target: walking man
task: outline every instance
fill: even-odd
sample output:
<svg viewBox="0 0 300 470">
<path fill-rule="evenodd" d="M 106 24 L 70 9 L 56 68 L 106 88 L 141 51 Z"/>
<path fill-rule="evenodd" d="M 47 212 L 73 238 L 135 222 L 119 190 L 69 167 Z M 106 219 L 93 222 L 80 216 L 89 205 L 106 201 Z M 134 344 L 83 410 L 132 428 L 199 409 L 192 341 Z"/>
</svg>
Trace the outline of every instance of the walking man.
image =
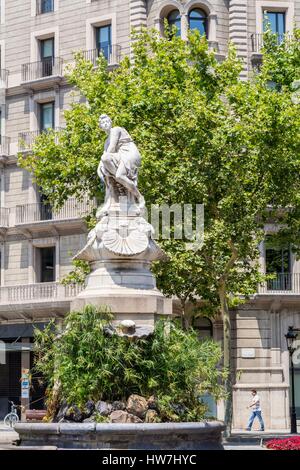
<svg viewBox="0 0 300 470">
<path fill-rule="evenodd" d="M 249 418 L 248 424 L 246 429 L 247 431 L 251 431 L 252 425 L 255 418 L 256 417 L 257 417 L 260 423 L 260 431 L 264 431 L 264 427 L 265 428 L 263 419 L 261 413 L 260 398 L 256 390 L 251 390 L 252 398 L 252 400 L 250 404 L 247 408 L 252 410 L 251 414 Z"/>
</svg>

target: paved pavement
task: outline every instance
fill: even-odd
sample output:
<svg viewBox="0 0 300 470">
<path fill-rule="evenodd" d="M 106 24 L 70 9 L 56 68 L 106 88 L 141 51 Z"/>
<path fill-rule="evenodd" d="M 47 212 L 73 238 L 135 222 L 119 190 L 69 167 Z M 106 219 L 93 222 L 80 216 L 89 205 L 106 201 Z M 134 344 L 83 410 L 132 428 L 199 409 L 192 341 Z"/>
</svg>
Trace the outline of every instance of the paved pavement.
<svg viewBox="0 0 300 470">
<path fill-rule="evenodd" d="M 227 444 L 224 444 L 224 448 L 226 451 L 245 450 L 249 451 L 252 450 L 266 450 L 260 445 L 255 445 L 251 443 L 243 443 L 245 444 L 237 443 L 231 443 Z"/>
<path fill-rule="evenodd" d="M 225 450 L 265 450 L 264 446 L 267 441 L 273 439 L 279 439 L 286 438 L 291 436 L 291 434 L 285 430 L 276 430 L 276 432 L 269 430 L 262 432 L 258 430 L 249 431 L 241 430 L 233 430 L 230 437 L 226 439 L 223 443 Z"/>
<path fill-rule="evenodd" d="M 1 450 L 3 446 L 13 445 L 11 444 L 20 437 L 18 435 L 13 429 L 11 429 L 6 426 L 5 426 L 3 422 L 0 422 L 0 448 Z"/>
</svg>

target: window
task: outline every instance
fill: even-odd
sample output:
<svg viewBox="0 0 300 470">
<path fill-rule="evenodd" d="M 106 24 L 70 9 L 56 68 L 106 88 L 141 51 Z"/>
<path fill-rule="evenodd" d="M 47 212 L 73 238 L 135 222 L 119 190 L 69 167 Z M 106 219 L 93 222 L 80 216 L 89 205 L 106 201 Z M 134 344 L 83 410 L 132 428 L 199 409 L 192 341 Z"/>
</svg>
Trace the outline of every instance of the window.
<svg viewBox="0 0 300 470">
<path fill-rule="evenodd" d="M 42 66 L 42 75 L 43 77 L 52 75 L 54 62 L 54 38 L 50 38 L 48 39 L 40 40 L 40 50 Z"/>
<path fill-rule="evenodd" d="M 177 28 L 176 32 L 176 36 L 181 36 L 181 18 L 180 14 L 178 10 L 172 10 L 167 17 L 167 20 L 170 27 L 171 28 L 175 26 Z"/>
<path fill-rule="evenodd" d="M 212 323 L 208 318 L 204 317 L 197 317 L 199 318 L 194 318 L 193 324 L 193 328 L 197 331 L 199 339 L 212 338 L 213 334 L 213 328 Z"/>
<path fill-rule="evenodd" d="M 189 14 L 189 28 L 192 30 L 197 30 L 199 31 L 201 35 L 206 35 L 207 37 L 207 16 L 205 12 L 202 10 L 197 8 L 192 10 L 191 10 Z"/>
<path fill-rule="evenodd" d="M 112 52 L 111 29 L 111 25 L 109 24 L 110 25 L 101 26 L 96 28 L 96 46 L 98 53 L 102 53 L 106 59 L 107 60 L 109 60 L 109 58 Z"/>
<path fill-rule="evenodd" d="M 38 282 L 55 282 L 55 247 L 45 247 L 43 248 L 37 248 L 37 253 L 39 261 L 39 272 L 37 273 L 39 276 Z"/>
<path fill-rule="evenodd" d="M 49 102 L 47 103 L 42 103 L 38 106 L 40 106 L 40 131 L 46 131 L 47 129 L 51 129 L 55 127 L 54 118 L 54 102 Z"/>
<path fill-rule="evenodd" d="M 264 14 L 264 21 L 263 28 L 265 32 L 268 28 L 270 28 L 272 32 L 278 34 L 279 36 L 283 36 L 285 32 L 285 13 L 283 12 L 265 11 Z"/>
<path fill-rule="evenodd" d="M 290 275 L 291 267 L 290 251 L 289 247 L 281 247 L 273 246 L 270 242 L 266 241 L 265 259 L 266 265 L 266 273 L 275 275 L 275 278 L 268 280 L 268 290 L 291 290 L 291 273 Z"/>
<path fill-rule="evenodd" d="M 37 14 L 42 14 L 55 11 L 54 10 L 54 0 L 37 0 Z"/>
<path fill-rule="evenodd" d="M 48 201 L 47 197 L 44 194 L 41 188 L 40 187 L 38 192 L 39 198 L 39 220 L 52 220 L 52 208 Z"/>
</svg>

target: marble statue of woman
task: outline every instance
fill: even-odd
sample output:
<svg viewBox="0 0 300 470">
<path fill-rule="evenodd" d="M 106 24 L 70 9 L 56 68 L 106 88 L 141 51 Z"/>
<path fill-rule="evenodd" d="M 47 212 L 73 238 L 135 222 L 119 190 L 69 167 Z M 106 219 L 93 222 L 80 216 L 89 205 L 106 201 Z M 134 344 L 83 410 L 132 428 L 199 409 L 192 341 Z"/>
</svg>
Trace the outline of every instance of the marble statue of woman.
<svg viewBox="0 0 300 470">
<path fill-rule="evenodd" d="M 99 119 L 99 127 L 105 131 L 107 135 L 104 148 L 97 171 L 98 176 L 105 185 L 106 192 L 104 205 L 96 211 L 97 224 L 89 232 L 86 245 L 75 255 L 74 259 L 80 259 L 90 262 L 114 259 L 118 256 L 134 257 L 143 253 L 147 260 L 163 259 L 164 255 L 162 251 L 152 238 L 154 231 L 152 225 L 147 222 L 141 213 L 145 205 L 144 199 L 137 187 L 138 171 L 141 164 L 141 156 L 138 149 L 127 131 L 121 127 L 113 127 L 111 119 L 106 115 L 101 115 Z M 128 211 L 124 211 L 121 207 L 126 201 Z"/>
<path fill-rule="evenodd" d="M 144 199 L 137 187 L 138 174 L 138 170 L 141 164 L 141 156 L 138 149 L 127 131 L 121 127 L 113 127 L 111 119 L 108 115 L 104 114 L 99 117 L 99 127 L 106 132 L 107 138 L 105 142 L 104 149 L 97 171 L 98 177 L 105 183 L 106 190 L 104 206 L 102 207 L 97 216 L 106 214 L 112 202 L 118 202 L 119 196 L 126 196 L 129 202 L 138 204 L 139 209 L 144 208 Z"/>
</svg>

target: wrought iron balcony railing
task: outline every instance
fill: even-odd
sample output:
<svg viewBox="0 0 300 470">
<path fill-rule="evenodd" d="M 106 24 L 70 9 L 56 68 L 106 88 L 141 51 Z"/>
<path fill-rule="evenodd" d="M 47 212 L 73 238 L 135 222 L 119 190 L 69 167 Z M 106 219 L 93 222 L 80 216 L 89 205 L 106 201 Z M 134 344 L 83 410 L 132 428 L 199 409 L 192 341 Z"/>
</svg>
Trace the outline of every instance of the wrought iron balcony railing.
<svg viewBox="0 0 300 470">
<path fill-rule="evenodd" d="M 44 221 L 54 221 L 76 219 L 82 218 L 90 213 L 94 206 L 94 201 L 87 199 L 80 201 L 74 198 L 70 198 L 61 209 L 57 210 L 53 209 L 50 204 L 38 203 L 20 205 L 16 206 L 16 225 L 27 224 Z"/>
<path fill-rule="evenodd" d="M 57 76 L 61 77 L 63 73 L 63 59 L 59 57 L 50 57 L 40 61 L 28 63 L 22 65 L 22 82 L 30 82 L 44 78 L 50 77 Z"/>
<path fill-rule="evenodd" d="M 54 127 L 56 128 L 50 128 L 47 130 L 42 130 L 30 131 L 22 132 L 18 134 L 18 149 L 20 152 L 29 151 L 31 150 L 33 145 L 36 138 L 43 133 L 46 133 L 51 131 L 58 132 L 62 130 L 64 128 L 58 127 Z"/>
<path fill-rule="evenodd" d="M 253 53 L 260 53 L 264 45 L 264 34 L 260 34 L 256 33 L 255 34 L 251 34 L 250 38 L 251 40 L 251 48 Z M 293 35 L 285 34 L 277 34 L 276 36 L 277 44 L 281 44 L 283 41 L 287 41 L 291 39 Z"/>
<path fill-rule="evenodd" d="M 54 10 L 54 0 L 36 0 L 36 14 L 38 15 L 46 13 L 53 12 Z"/>
<path fill-rule="evenodd" d="M 277 273 L 274 277 L 274 279 L 270 279 L 260 285 L 258 289 L 258 294 L 300 294 L 300 273 Z"/>
<path fill-rule="evenodd" d="M 114 65 L 119 63 L 120 62 L 121 54 L 121 46 L 119 45 L 111 45 L 107 46 L 102 47 L 104 48 L 98 49 L 98 48 L 90 50 L 83 51 L 83 55 L 85 59 L 86 60 L 90 61 L 95 66 L 97 65 L 97 61 L 98 57 L 102 54 L 107 61 L 108 65 Z"/>
<path fill-rule="evenodd" d="M 9 137 L 3 136 L 0 135 L 0 156 L 6 156 L 10 155 L 10 144 L 11 140 Z"/>
</svg>

